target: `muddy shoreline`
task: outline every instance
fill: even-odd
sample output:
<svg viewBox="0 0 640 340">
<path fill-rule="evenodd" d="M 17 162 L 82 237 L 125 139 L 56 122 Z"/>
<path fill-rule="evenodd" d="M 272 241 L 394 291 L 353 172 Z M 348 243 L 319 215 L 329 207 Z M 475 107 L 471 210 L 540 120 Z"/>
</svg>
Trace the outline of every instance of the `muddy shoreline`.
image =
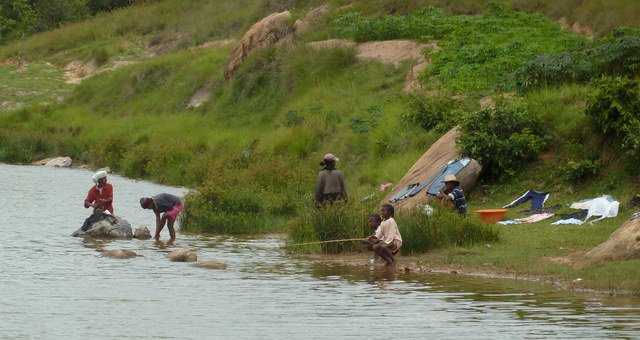
<svg viewBox="0 0 640 340">
<path fill-rule="evenodd" d="M 388 269 L 382 260 L 376 259 L 374 265 L 377 270 L 393 270 L 400 272 L 422 275 L 437 274 L 460 275 L 470 277 L 489 279 L 502 279 L 527 282 L 550 286 L 556 289 L 565 290 L 569 292 L 600 296 L 618 296 L 623 297 L 638 294 L 628 290 L 617 289 L 613 290 L 606 290 L 589 288 L 588 285 L 584 285 L 582 280 L 567 281 L 553 275 L 539 275 L 527 273 L 509 272 L 495 267 L 484 269 L 466 267 L 459 264 L 437 264 L 437 260 L 434 255 L 427 254 L 418 256 L 397 256 L 397 263 L 394 269 Z M 349 266 L 356 268 L 370 268 L 370 253 L 361 253 L 333 254 L 303 254 L 301 257 L 312 262 L 334 265 Z"/>
</svg>

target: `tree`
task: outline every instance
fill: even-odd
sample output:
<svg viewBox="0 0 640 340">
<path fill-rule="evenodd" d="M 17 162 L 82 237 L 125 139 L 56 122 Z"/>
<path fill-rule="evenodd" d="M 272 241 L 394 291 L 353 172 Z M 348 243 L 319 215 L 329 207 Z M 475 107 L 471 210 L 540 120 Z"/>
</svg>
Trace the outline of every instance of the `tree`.
<svg viewBox="0 0 640 340">
<path fill-rule="evenodd" d="M 28 0 L 3 0 L 0 4 L 0 42 L 3 42 L 13 38 L 18 37 L 24 34 L 28 34 L 33 32 L 37 16 L 35 11 Z"/>
</svg>

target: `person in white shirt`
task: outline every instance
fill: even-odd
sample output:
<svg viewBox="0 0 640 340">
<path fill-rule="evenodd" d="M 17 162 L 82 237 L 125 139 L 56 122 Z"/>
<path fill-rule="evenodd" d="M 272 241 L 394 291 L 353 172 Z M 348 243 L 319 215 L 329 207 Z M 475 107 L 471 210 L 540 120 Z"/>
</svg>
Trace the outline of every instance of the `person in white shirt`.
<svg viewBox="0 0 640 340">
<path fill-rule="evenodd" d="M 368 240 L 372 246 L 372 250 L 386 262 L 387 266 L 391 266 L 395 264 L 395 260 L 394 256 L 398 253 L 402 245 L 402 239 L 396 222 L 394 218 L 394 209 L 392 205 L 388 204 L 385 204 L 381 207 L 380 214 L 383 220 L 377 228 L 374 234 L 368 238 Z"/>
</svg>

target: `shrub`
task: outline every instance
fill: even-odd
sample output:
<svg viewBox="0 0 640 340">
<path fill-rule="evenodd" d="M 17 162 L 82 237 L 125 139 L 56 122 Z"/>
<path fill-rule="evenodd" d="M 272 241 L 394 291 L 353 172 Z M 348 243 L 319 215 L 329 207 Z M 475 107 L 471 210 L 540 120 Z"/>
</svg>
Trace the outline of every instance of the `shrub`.
<svg viewBox="0 0 640 340">
<path fill-rule="evenodd" d="M 423 253 L 433 249 L 454 246 L 467 246 L 482 242 L 496 242 L 499 238 L 499 231 L 493 226 L 480 223 L 451 211 L 443 209 L 437 209 L 431 215 L 427 215 L 417 210 L 398 215 L 396 219 L 403 239 L 402 254 L 410 254 Z"/>
<path fill-rule="evenodd" d="M 269 225 L 263 214 L 264 210 L 262 201 L 255 191 L 240 187 L 235 187 L 219 183 L 207 183 L 201 187 L 199 191 L 188 194 L 185 199 L 185 210 L 182 220 L 182 228 L 187 231 L 217 233 L 244 234 L 257 233 Z"/>
<path fill-rule="evenodd" d="M 457 143 L 462 153 L 479 161 L 483 167 L 483 175 L 495 179 L 505 175 L 513 175 L 516 170 L 527 162 L 536 158 L 539 152 L 543 150 L 547 144 L 548 137 L 539 118 L 520 107 L 500 107 L 496 108 L 489 108 L 464 116 L 461 123 L 462 134 Z"/>
<path fill-rule="evenodd" d="M 439 132 L 446 132 L 457 124 L 457 118 L 461 114 L 455 108 L 455 102 L 449 98 L 441 97 L 427 97 L 414 95 L 410 97 L 409 104 L 409 111 L 402 115 L 403 120 L 407 123 L 412 125 L 416 124 L 426 130 L 430 130 L 434 129 Z"/>
<path fill-rule="evenodd" d="M 596 161 L 590 160 L 581 160 L 579 161 L 570 161 L 565 165 L 561 167 L 559 171 L 562 178 L 568 182 L 573 183 L 577 183 L 582 182 L 598 174 L 600 167 L 600 163 Z"/>
<path fill-rule="evenodd" d="M 640 83 L 636 80 L 620 77 L 602 78 L 594 84 L 596 89 L 594 95 L 590 98 L 585 112 L 591 119 L 595 127 L 607 137 L 612 138 L 619 142 L 620 148 L 634 158 L 640 157 Z"/>
</svg>

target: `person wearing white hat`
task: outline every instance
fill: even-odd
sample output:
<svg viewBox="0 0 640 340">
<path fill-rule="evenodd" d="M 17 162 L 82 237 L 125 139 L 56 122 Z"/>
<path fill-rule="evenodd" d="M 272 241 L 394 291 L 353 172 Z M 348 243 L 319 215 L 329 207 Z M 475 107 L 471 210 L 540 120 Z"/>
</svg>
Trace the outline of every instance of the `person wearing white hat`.
<svg viewBox="0 0 640 340">
<path fill-rule="evenodd" d="M 321 205 L 325 203 L 332 203 L 339 200 L 347 200 L 347 192 L 343 173 L 336 169 L 336 164 L 339 160 L 336 156 L 330 153 L 325 154 L 321 163 L 320 163 L 323 168 L 319 173 L 315 192 L 316 205 Z"/>
<path fill-rule="evenodd" d="M 445 186 L 443 188 L 438 194 L 437 197 L 443 201 L 452 202 L 454 207 L 460 214 L 464 215 L 467 211 L 467 205 L 465 196 L 464 191 L 460 188 L 460 184 L 455 175 L 451 174 L 445 175 L 444 182 Z"/>
<path fill-rule="evenodd" d="M 111 184 L 107 183 L 107 171 L 97 171 L 92 177 L 93 181 L 95 184 L 89 191 L 85 199 L 84 204 L 84 208 L 93 208 L 98 211 L 106 211 L 113 215 L 114 214 L 113 203 L 113 188 Z"/>
</svg>

